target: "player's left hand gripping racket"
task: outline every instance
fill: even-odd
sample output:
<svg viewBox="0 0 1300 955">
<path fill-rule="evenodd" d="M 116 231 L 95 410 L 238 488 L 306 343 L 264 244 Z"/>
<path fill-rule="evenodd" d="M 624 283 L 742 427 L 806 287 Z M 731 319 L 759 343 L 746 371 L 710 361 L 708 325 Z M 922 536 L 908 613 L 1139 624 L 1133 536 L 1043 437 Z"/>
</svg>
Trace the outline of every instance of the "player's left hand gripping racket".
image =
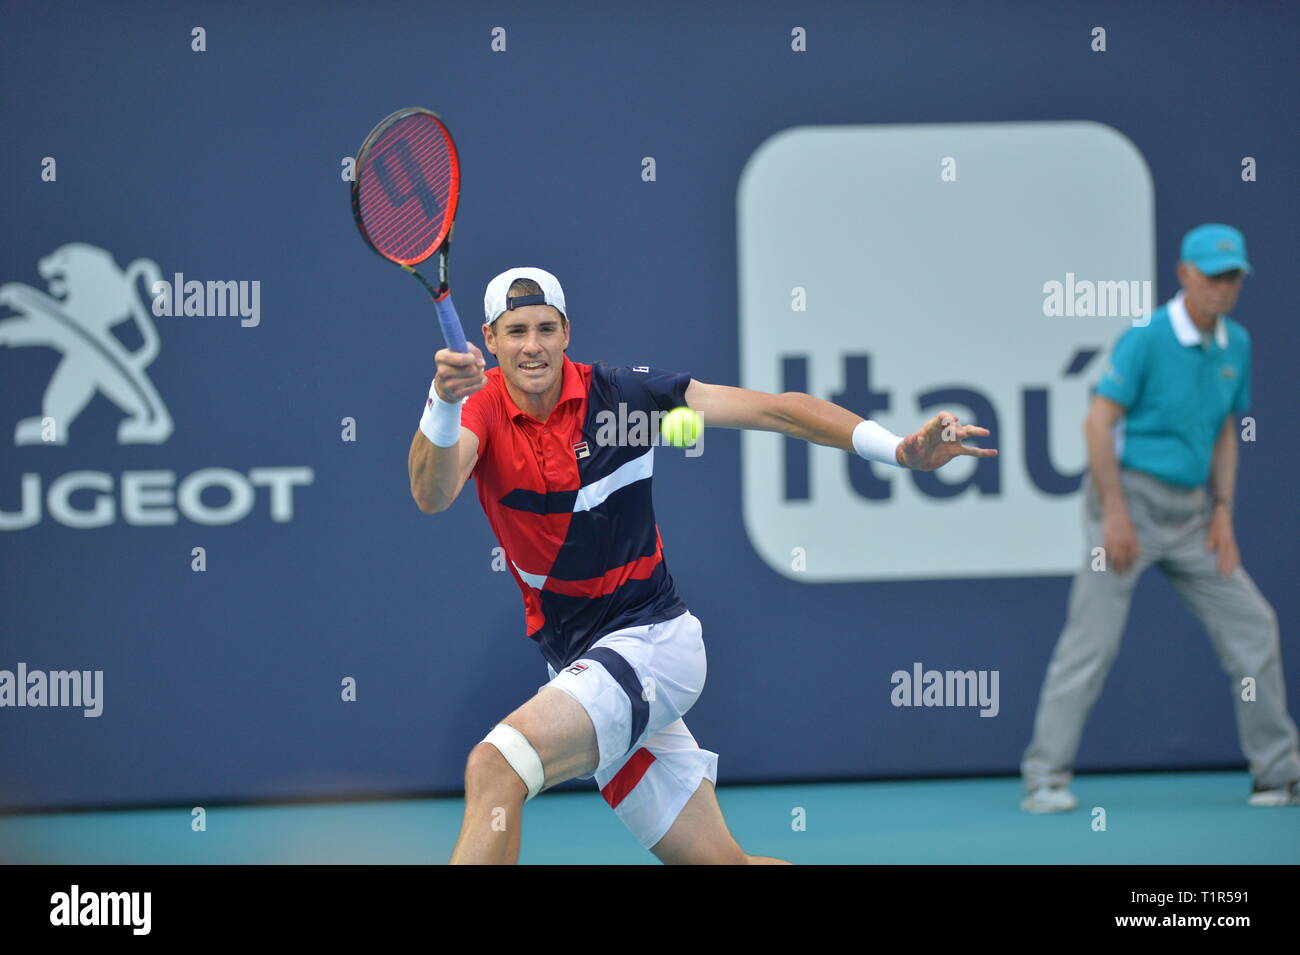
<svg viewBox="0 0 1300 955">
<path fill-rule="evenodd" d="M 447 264 L 460 187 L 460 167 L 455 145 L 445 124 L 430 110 L 415 107 L 398 110 L 379 123 L 365 139 L 357 155 L 351 193 L 353 215 L 362 237 L 378 254 L 398 265 L 419 280 L 433 297 L 447 347 L 460 353 L 469 351 L 459 318 L 454 308 L 447 280 Z M 435 253 L 439 253 L 439 285 L 436 289 L 412 267 Z"/>
</svg>

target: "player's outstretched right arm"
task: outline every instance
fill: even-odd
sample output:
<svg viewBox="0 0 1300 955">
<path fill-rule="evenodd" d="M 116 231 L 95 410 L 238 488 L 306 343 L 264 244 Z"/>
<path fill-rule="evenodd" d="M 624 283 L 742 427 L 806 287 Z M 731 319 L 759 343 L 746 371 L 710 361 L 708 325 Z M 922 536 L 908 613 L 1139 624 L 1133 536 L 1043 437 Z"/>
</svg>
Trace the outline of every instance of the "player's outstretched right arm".
<svg viewBox="0 0 1300 955">
<path fill-rule="evenodd" d="M 424 421 L 414 434 L 408 457 L 408 471 L 412 496 L 423 513 L 436 513 L 447 509 L 459 494 L 473 469 L 478 458 L 479 440 L 473 430 L 460 426 L 458 440 L 448 446 L 440 446 L 429 438 Z M 435 356 L 437 371 L 433 385 L 436 395 L 450 406 L 485 386 L 484 363 L 481 351 L 470 342 L 471 354 L 440 349 Z"/>
</svg>

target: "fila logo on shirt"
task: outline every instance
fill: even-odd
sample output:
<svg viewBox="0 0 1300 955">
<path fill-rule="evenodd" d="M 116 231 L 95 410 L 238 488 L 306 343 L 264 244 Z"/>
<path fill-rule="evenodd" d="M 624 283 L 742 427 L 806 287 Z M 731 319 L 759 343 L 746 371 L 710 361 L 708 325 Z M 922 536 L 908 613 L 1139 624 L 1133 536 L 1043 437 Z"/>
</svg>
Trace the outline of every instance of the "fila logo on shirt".
<svg viewBox="0 0 1300 955">
<path fill-rule="evenodd" d="M 588 457 L 590 453 L 588 443 L 584 441 L 576 444 L 572 445 L 574 451 L 577 459 L 582 459 Z"/>
<path fill-rule="evenodd" d="M 566 672 L 577 675 L 588 669 L 587 664 L 577 663 L 566 669 Z"/>
</svg>

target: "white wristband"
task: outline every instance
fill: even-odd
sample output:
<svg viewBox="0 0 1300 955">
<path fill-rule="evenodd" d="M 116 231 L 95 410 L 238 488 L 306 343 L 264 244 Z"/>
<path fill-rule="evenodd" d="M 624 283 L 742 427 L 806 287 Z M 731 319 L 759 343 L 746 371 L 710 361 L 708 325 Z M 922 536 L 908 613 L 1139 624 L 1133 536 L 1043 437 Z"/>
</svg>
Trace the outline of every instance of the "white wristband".
<svg viewBox="0 0 1300 955">
<path fill-rule="evenodd" d="M 896 457 L 897 448 L 905 439 L 890 432 L 872 420 L 863 420 L 855 428 L 852 435 L 852 441 L 855 451 L 864 459 L 900 466 Z"/>
<path fill-rule="evenodd" d="M 419 425 L 420 429 L 435 446 L 449 447 L 458 443 L 460 437 L 462 400 L 454 403 L 448 403 L 441 399 L 436 389 L 436 378 L 429 391 L 429 398 Z"/>
</svg>

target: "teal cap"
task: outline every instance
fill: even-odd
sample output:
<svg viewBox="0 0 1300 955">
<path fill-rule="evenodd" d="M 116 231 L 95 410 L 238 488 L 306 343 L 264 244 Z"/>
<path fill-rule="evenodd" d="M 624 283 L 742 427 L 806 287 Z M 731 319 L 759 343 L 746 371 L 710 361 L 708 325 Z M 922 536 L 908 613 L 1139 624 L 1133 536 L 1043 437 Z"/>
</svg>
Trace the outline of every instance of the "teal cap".
<svg viewBox="0 0 1300 955">
<path fill-rule="evenodd" d="M 1203 224 L 1189 231 L 1182 240 L 1181 259 L 1194 265 L 1203 275 L 1212 276 L 1233 269 L 1241 269 L 1246 275 L 1253 271 L 1246 257 L 1244 237 L 1241 232 L 1230 226 L 1222 224 Z"/>
</svg>

